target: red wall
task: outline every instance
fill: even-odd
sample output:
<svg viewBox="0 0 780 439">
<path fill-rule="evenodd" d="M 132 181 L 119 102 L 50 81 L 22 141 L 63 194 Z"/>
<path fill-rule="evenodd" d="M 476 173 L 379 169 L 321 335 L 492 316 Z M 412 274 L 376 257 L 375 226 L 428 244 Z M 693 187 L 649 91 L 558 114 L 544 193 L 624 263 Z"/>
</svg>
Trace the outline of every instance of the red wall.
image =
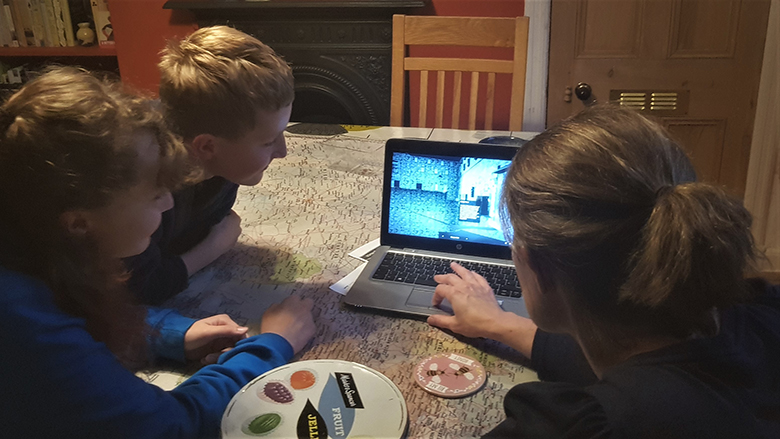
<svg viewBox="0 0 780 439">
<path fill-rule="evenodd" d="M 159 60 L 159 53 L 165 46 L 168 40 L 181 38 L 197 29 L 195 17 L 187 11 L 178 10 L 174 11 L 163 9 L 166 0 L 109 0 L 120 72 L 124 83 L 156 96 L 159 82 L 159 74 L 156 66 Z M 429 0 L 429 5 L 420 11 L 420 15 L 513 17 L 524 15 L 524 0 Z M 413 56 L 479 57 L 492 56 L 511 59 L 511 49 L 499 49 L 489 52 L 484 49 L 458 48 L 447 50 L 419 47 L 412 50 Z M 510 79 L 498 75 L 496 87 L 496 106 L 494 112 L 494 129 L 506 129 L 508 125 Z M 413 76 L 410 87 L 413 124 L 417 119 L 419 96 L 419 77 Z M 435 75 L 431 75 L 428 124 L 432 126 L 435 117 L 431 102 L 435 102 Z M 462 111 L 461 126 L 466 127 L 467 112 Z M 464 99 L 468 99 L 468 84 L 463 92 Z M 445 122 L 451 118 L 451 112 L 445 111 Z M 483 122 L 478 119 L 477 127 L 481 127 Z M 466 100 L 461 106 L 465 109 Z"/>
<path fill-rule="evenodd" d="M 490 17 L 515 17 L 524 15 L 524 0 L 430 0 L 431 4 L 422 11 L 420 15 L 457 16 Z M 477 58 L 512 59 L 512 49 L 459 47 L 454 48 L 430 47 L 410 47 L 410 56 L 432 57 Z M 493 130 L 508 130 L 511 78 L 507 75 L 496 75 L 495 101 L 493 123 Z M 419 73 L 412 72 L 409 79 L 411 125 L 417 126 L 419 119 Z M 428 89 L 428 108 L 425 125 L 432 128 L 435 124 L 436 74 L 429 74 Z M 464 75 L 460 119 L 460 128 L 467 128 L 468 124 L 468 107 L 470 88 L 470 80 L 468 75 Z M 477 121 L 476 125 L 479 130 L 484 126 L 484 110 L 485 104 L 484 95 L 487 85 L 487 75 L 482 74 L 480 80 L 480 98 L 478 102 Z M 450 93 L 445 94 L 444 115 L 444 127 L 451 127 L 452 101 L 446 97 Z M 446 74 L 445 79 L 445 89 L 451 90 L 453 79 L 451 74 Z"/>
<path fill-rule="evenodd" d="M 114 31 L 119 68 L 123 83 L 127 84 L 156 96 L 159 83 L 159 73 L 156 66 L 159 61 L 159 53 L 166 45 L 168 40 L 179 39 L 197 29 L 195 17 L 187 11 L 178 10 L 174 11 L 161 8 L 167 0 L 108 0 Z"/>
<path fill-rule="evenodd" d="M 524 12 L 524 0 L 428 0 L 429 5 L 422 10 L 421 14 L 432 15 L 458 16 L 510 17 L 522 16 Z"/>
</svg>

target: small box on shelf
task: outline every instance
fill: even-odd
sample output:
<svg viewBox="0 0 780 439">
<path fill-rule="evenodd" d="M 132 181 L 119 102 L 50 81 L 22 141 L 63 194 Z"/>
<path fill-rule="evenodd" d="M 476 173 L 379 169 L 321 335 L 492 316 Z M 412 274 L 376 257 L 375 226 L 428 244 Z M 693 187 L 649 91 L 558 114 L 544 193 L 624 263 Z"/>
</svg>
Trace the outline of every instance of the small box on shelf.
<svg viewBox="0 0 780 439">
<path fill-rule="evenodd" d="M 100 47 L 111 46 L 115 45 L 114 41 L 113 28 L 111 22 L 110 12 L 108 6 L 108 0 L 90 0 L 97 39 Z"/>
</svg>

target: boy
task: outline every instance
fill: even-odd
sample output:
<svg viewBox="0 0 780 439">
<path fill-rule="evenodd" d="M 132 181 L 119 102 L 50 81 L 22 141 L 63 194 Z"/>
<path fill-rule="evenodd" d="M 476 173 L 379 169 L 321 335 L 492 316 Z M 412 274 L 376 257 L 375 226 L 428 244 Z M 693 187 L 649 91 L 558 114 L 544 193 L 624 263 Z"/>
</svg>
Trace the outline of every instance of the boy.
<svg viewBox="0 0 780 439">
<path fill-rule="evenodd" d="M 189 276 L 206 266 L 233 246 L 241 233 L 240 218 L 232 209 L 239 185 L 257 185 L 273 159 L 286 157 L 286 146 L 283 132 L 289 121 L 294 94 L 292 70 L 271 48 L 247 34 L 226 26 L 201 28 L 178 43 L 171 42 L 164 51 L 159 67 L 161 72 L 160 97 L 167 118 L 175 131 L 183 138 L 194 167 L 202 173 L 196 183 L 185 187 L 174 194 L 174 207 L 166 213 L 147 250 L 140 255 L 126 261 L 131 272 L 130 286 L 144 303 L 156 305 L 186 288 Z"/>
</svg>

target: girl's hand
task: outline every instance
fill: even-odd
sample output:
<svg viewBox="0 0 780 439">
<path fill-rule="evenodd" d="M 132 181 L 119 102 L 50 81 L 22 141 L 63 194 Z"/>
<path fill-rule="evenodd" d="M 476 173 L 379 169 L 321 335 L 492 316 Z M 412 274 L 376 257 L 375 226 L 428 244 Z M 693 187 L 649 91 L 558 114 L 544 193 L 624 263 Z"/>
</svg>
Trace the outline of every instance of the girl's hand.
<svg viewBox="0 0 780 439">
<path fill-rule="evenodd" d="M 185 357 L 189 360 L 199 360 L 203 364 L 210 364 L 215 363 L 221 353 L 231 348 L 240 340 L 247 337 L 248 328 L 240 326 L 236 323 L 226 314 L 220 314 L 196 321 L 185 334 L 184 341 Z"/>
</svg>

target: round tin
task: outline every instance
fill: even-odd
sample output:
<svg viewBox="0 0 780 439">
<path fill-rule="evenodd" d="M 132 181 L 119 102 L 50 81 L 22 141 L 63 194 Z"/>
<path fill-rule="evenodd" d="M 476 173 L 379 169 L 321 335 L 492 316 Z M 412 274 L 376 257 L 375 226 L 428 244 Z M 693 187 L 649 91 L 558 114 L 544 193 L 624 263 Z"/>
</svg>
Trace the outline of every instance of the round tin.
<svg viewBox="0 0 780 439">
<path fill-rule="evenodd" d="M 333 438 L 364 437 L 403 438 L 408 425 L 408 415 L 406 403 L 400 391 L 395 384 L 379 372 L 357 363 L 338 360 L 309 360 L 289 364 L 272 370 L 254 379 L 240 390 L 231 400 L 222 416 L 221 433 L 223 438 L 269 437 L 274 438 L 316 437 L 322 439 Z"/>
<path fill-rule="evenodd" d="M 483 366 L 476 360 L 463 354 L 451 353 L 440 353 L 427 358 L 420 362 L 415 369 L 414 374 L 415 381 L 426 391 L 440 397 L 449 398 L 456 398 L 468 396 L 480 390 L 486 381 L 486 372 Z"/>
</svg>

